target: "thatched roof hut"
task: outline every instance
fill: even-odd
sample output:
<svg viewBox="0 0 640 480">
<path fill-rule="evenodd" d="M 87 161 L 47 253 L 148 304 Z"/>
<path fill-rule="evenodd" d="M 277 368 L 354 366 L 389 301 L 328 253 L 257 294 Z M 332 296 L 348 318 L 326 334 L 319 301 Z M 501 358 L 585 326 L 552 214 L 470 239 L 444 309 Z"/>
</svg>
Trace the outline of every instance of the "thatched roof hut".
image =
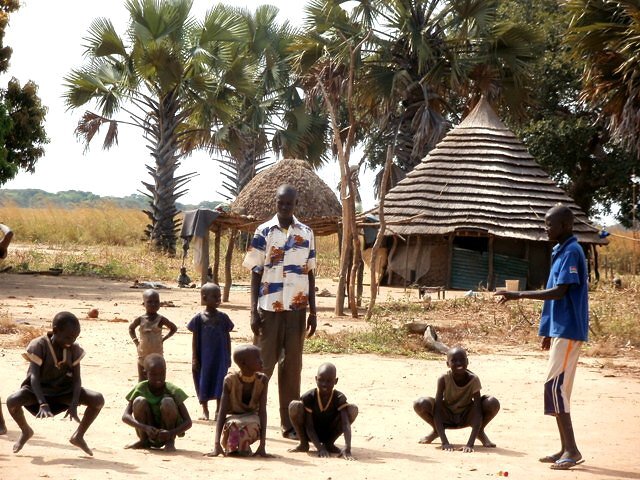
<svg viewBox="0 0 640 480">
<path fill-rule="evenodd" d="M 587 244 L 603 244 L 607 241 L 599 238 L 597 230 L 565 191 L 559 188 L 528 152 L 525 146 L 500 120 L 486 99 L 482 98 L 473 111 L 438 144 L 422 162 L 391 190 L 385 198 L 385 218 L 390 227 L 389 235 L 414 238 L 407 241 L 403 259 L 390 260 L 390 268 L 406 281 L 443 284 L 460 288 L 475 288 L 481 283 L 489 287 L 507 278 L 517 278 L 532 286 L 538 286 L 545 280 L 548 269 L 548 244 L 543 217 L 550 208 L 559 203 L 569 206 L 576 216 L 574 231 L 580 242 Z M 436 250 L 446 259 L 446 265 L 433 269 L 438 259 L 428 254 L 429 264 L 408 268 L 410 257 L 423 258 L 427 252 L 417 253 L 415 248 Z"/>
<path fill-rule="evenodd" d="M 279 186 L 286 183 L 294 186 L 298 192 L 298 204 L 295 214 L 299 219 L 313 229 L 316 235 L 325 235 L 337 232 L 341 213 L 341 206 L 335 194 L 313 170 L 309 163 L 303 160 L 293 159 L 284 159 L 257 174 L 240 193 L 231 206 L 232 213 L 245 216 L 256 220 L 243 225 L 243 230 L 252 231 L 256 226 L 272 217 L 275 213 L 275 202 L 276 192 Z"/>
</svg>

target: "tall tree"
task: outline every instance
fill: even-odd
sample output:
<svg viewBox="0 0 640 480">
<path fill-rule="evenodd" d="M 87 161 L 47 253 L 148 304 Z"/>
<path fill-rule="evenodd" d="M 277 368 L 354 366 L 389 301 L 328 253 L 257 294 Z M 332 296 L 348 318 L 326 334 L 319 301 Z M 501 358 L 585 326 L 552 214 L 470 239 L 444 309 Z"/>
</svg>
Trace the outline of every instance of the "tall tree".
<svg viewBox="0 0 640 480">
<path fill-rule="evenodd" d="M 226 180 L 223 184 L 228 198 L 235 197 L 265 164 L 269 153 L 308 160 L 315 167 L 327 161 L 327 119 L 316 109 L 307 109 L 291 70 L 290 53 L 295 32 L 287 21 L 279 25 L 277 21 L 278 8 L 264 4 L 252 12 L 245 9 L 235 10 L 245 24 L 243 41 L 234 45 L 234 56 L 244 60 L 251 74 L 252 89 L 244 92 L 238 92 L 234 112 L 231 118 L 212 138 L 212 148 L 226 156 L 222 162 L 223 174 Z"/>
<path fill-rule="evenodd" d="M 614 137 L 636 152 L 640 152 L 640 139 L 638 135 L 640 128 L 640 79 L 638 75 L 640 68 L 640 3 L 636 0 L 571 0 L 566 4 L 573 16 L 567 41 L 573 50 L 576 58 L 584 62 L 582 98 L 600 109 L 609 122 L 609 127 Z"/>
<path fill-rule="evenodd" d="M 384 121 L 373 123 L 366 142 L 366 153 L 369 163 L 375 166 L 383 164 L 386 156 L 386 146 L 396 138 L 394 157 L 397 165 L 405 172 L 412 170 L 443 136 L 452 121 L 456 121 L 484 94 L 493 103 L 520 115 L 528 99 L 528 66 L 533 58 L 537 41 L 536 33 L 525 24 L 498 17 L 498 1 L 474 0 L 392 0 L 374 2 L 373 18 L 377 24 L 374 50 L 365 64 L 369 71 L 364 80 L 367 84 L 361 101 L 373 108 L 377 104 L 381 110 L 377 117 Z"/>
<path fill-rule="evenodd" d="M 116 143 L 120 123 L 140 128 L 151 154 L 153 165 L 146 165 L 153 182 L 142 182 L 148 192 L 150 209 L 145 211 L 150 221 L 147 232 L 154 247 L 172 254 L 176 252 L 176 200 L 186 192 L 185 187 L 192 174 L 176 175 L 180 160 L 194 149 L 207 145 L 214 129 L 231 116 L 235 94 L 252 88 L 244 60 L 233 57 L 233 46 L 244 34 L 241 20 L 230 7 L 218 5 L 208 12 L 203 22 L 197 22 L 190 15 L 193 0 L 127 0 L 125 4 L 130 16 L 130 22 L 125 39 L 119 37 L 110 19 L 98 19 L 93 22 L 87 38 L 86 65 L 71 72 L 65 79 L 67 91 L 65 99 L 68 106 L 75 109 L 90 103 L 98 109 L 98 113 L 87 111 L 80 120 L 76 132 L 88 145 L 103 124 L 108 126 L 103 145 L 107 149 Z"/>
<path fill-rule="evenodd" d="M 45 133 L 44 124 L 47 109 L 42 105 L 37 93 L 37 85 L 29 80 L 23 87 L 17 79 L 12 78 L 6 88 L 0 89 L 0 185 L 15 177 L 20 170 L 33 172 L 37 161 L 44 153 L 44 145 L 49 141 Z M 0 74 L 8 70 L 12 49 L 3 45 L 4 34 L 9 22 L 9 15 L 20 8 L 19 0 L 0 0 Z"/>
<path fill-rule="evenodd" d="M 355 205 L 358 194 L 356 181 L 358 166 L 350 164 L 350 156 L 357 143 L 357 134 L 367 113 L 358 110 L 356 101 L 358 84 L 361 77 L 365 48 L 372 35 L 370 27 L 363 19 L 360 3 L 351 13 L 344 11 L 341 0 L 311 0 L 306 7 L 306 29 L 296 42 L 297 54 L 295 60 L 296 68 L 308 98 L 312 101 L 319 98 L 329 118 L 333 136 L 333 145 L 340 169 L 340 196 L 342 204 L 342 239 L 340 265 L 340 277 L 335 309 L 337 315 L 343 315 L 345 286 L 349 277 L 347 292 L 352 316 L 358 316 L 355 286 L 356 271 L 360 263 L 360 243 L 355 224 Z"/>
<path fill-rule="evenodd" d="M 621 204 L 626 211 L 631 199 L 629 178 L 637 162 L 635 158 L 612 139 L 600 109 L 580 101 L 584 60 L 575 56 L 570 44 L 565 41 L 572 13 L 555 0 L 539 0 L 535 2 L 522 2 L 515 0 L 502 1 L 501 14 L 507 18 L 520 19 L 538 30 L 544 42 L 543 47 L 532 66 L 533 72 L 530 82 L 533 101 L 526 109 L 526 121 L 515 121 L 507 115 L 507 121 L 517 134 L 523 139 L 531 153 L 559 185 L 568 192 L 579 206 L 589 215 L 609 212 L 613 204 Z"/>
</svg>

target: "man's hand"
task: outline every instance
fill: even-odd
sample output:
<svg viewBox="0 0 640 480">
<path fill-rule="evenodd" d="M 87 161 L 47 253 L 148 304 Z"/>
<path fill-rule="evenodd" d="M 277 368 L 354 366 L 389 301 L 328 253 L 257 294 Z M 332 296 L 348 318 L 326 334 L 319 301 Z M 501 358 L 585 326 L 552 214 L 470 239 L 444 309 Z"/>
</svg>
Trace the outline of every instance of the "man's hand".
<svg viewBox="0 0 640 480">
<path fill-rule="evenodd" d="M 500 297 L 498 302 L 499 304 L 503 304 L 511 300 L 515 300 L 519 298 L 520 298 L 519 292 L 515 291 L 498 291 L 494 293 L 494 296 Z"/>
<path fill-rule="evenodd" d="M 69 417 L 69 420 L 74 420 L 80 424 L 80 420 L 77 414 L 77 405 L 75 404 L 71 404 L 65 414 L 64 418 L 65 418 Z"/>
<path fill-rule="evenodd" d="M 550 349 L 551 342 L 551 338 L 549 337 L 543 337 L 541 344 L 541 349 L 547 351 Z"/>
<path fill-rule="evenodd" d="M 317 326 L 317 317 L 315 313 L 311 313 L 308 315 L 306 329 L 308 333 L 307 334 L 307 338 L 309 338 L 313 336 L 316 330 Z"/>
<path fill-rule="evenodd" d="M 250 324 L 252 332 L 257 336 L 261 335 L 261 330 L 263 322 L 263 319 L 258 309 L 256 309 L 252 311 Z"/>
</svg>

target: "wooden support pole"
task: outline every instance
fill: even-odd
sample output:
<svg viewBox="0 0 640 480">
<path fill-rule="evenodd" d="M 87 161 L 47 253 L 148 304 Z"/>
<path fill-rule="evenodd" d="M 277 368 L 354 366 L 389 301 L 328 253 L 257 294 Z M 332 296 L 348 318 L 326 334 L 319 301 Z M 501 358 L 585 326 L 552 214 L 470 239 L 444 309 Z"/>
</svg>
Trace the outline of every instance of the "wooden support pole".
<svg viewBox="0 0 640 480">
<path fill-rule="evenodd" d="M 213 277 L 213 282 L 219 285 L 219 274 L 220 254 L 221 230 L 221 226 L 218 226 L 215 232 L 214 249 L 214 254 Z"/>
<path fill-rule="evenodd" d="M 492 292 L 495 288 L 494 260 L 494 235 L 490 235 L 488 241 L 488 268 L 487 289 Z"/>
<path fill-rule="evenodd" d="M 230 289 L 232 284 L 232 277 L 231 266 L 232 260 L 235 241 L 237 230 L 231 229 L 229 233 L 229 237 L 225 259 L 225 282 L 223 292 L 223 302 L 228 302 L 229 300 Z"/>
<path fill-rule="evenodd" d="M 208 271 L 210 259 L 209 251 L 210 243 L 210 233 L 208 230 L 203 238 L 202 245 L 202 250 L 201 254 L 202 256 L 201 269 L 200 274 L 201 286 L 208 282 Z"/>
</svg>

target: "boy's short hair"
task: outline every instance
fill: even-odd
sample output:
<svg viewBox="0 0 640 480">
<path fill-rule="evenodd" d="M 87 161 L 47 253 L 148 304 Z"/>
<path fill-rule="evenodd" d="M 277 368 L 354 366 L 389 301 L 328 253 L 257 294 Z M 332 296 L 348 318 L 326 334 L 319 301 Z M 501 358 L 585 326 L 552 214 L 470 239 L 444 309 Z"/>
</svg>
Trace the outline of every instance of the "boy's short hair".
<svg viewBox="0 0 640 480">
<path fill-rule="evenodd" d="M 77 317 L 72 313 L 67 311 L 63 311 L 55 315 L 52 322 L 52 328 L 56 330 L 63 330 L 71 326 L 75 327 L 79 329 L 80 327 L 80 323 Z"/>
<path fill-rule="evenodd" d="M 164 358 L 161 354 L 155 353 L 151 353 L 144 358 L 143 365 L 145 370 L 149 370 L 152 366 L 158 364 L 162 366 L 166 371 L 166 362 Z"/>
<path fill-rule="evenodd" d="M 254 345 L 249 344 L 245 345 L 241 345 L 235 348 L 233 352 L 233 361 L 239 366 L 246 354 L 252 351 L 256 351 L 260 354 L 260 348 Z"/>
</svg>

